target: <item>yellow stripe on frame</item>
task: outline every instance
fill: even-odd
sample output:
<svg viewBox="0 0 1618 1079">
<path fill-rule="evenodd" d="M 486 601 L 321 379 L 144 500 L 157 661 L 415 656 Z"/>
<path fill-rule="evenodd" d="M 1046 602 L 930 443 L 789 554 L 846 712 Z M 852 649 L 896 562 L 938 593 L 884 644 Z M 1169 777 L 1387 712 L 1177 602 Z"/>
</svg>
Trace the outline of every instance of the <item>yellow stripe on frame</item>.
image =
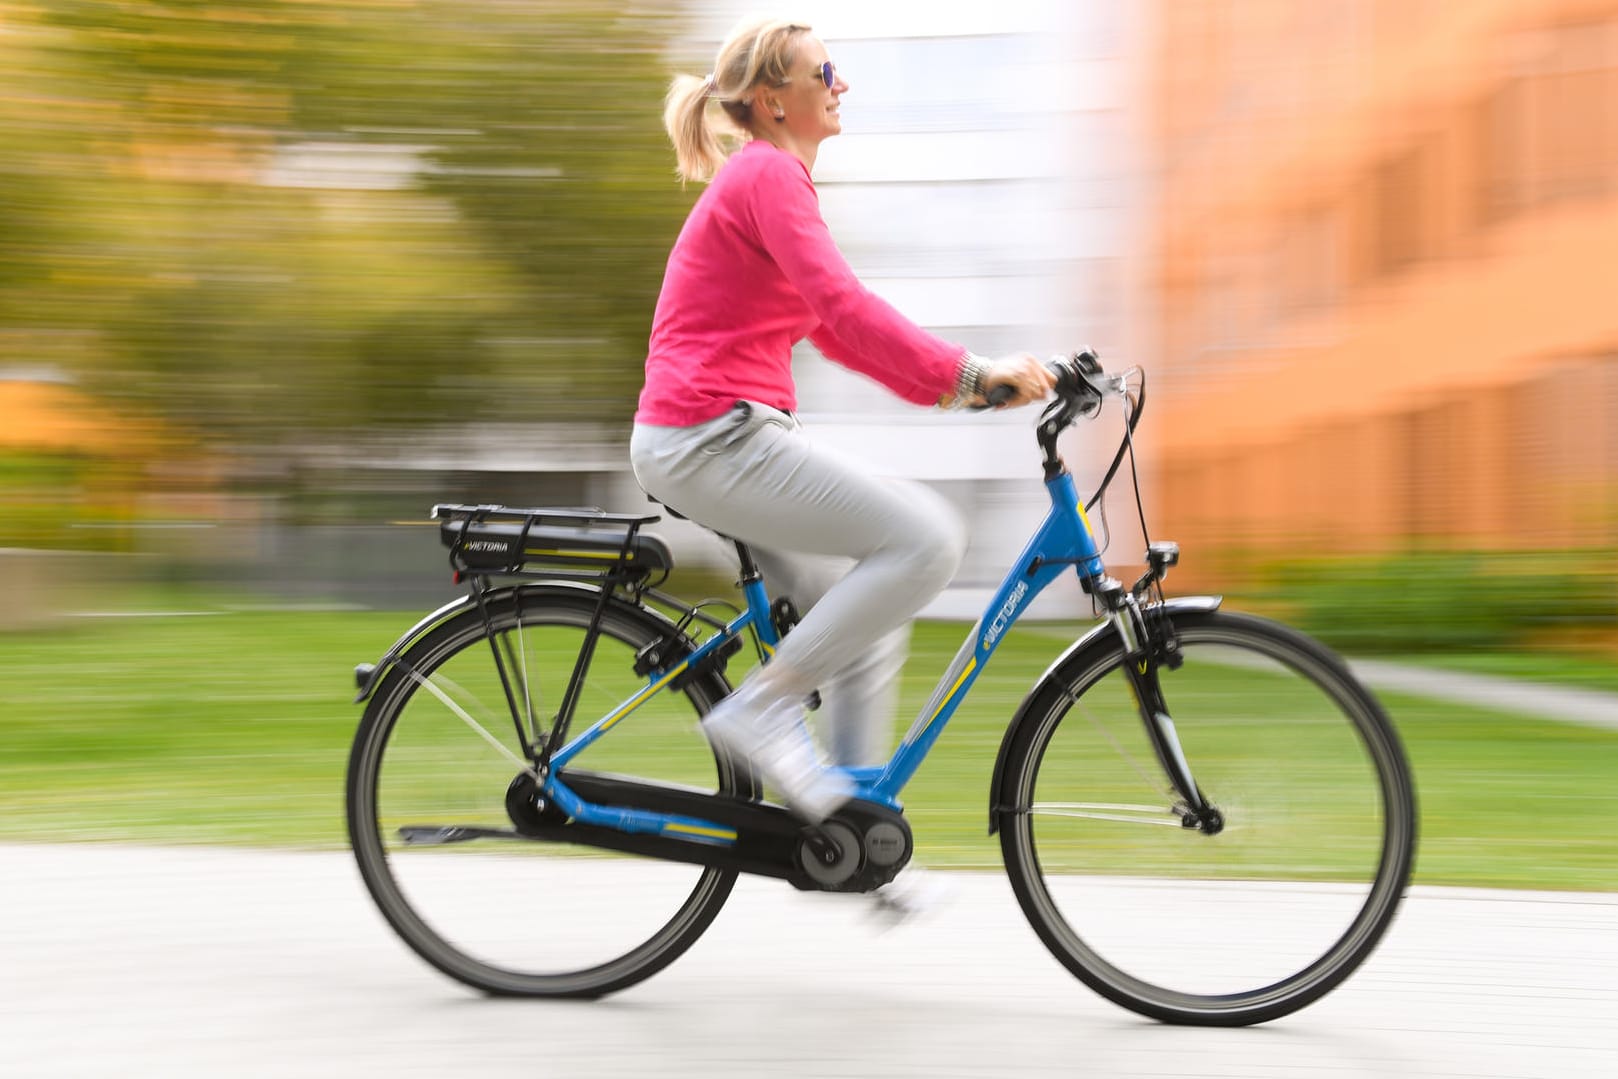
<svg viewBox="0 0 1618 1079">
<path fill-rule="evenodd" d="M 1094 530 L 1088 518 L 1082 499 L 1076 505 L 1077 511 L 1087 533 L 1094 537 Z"/>
<path fill-rule="evenodd" d="M 976 662 L 975 654 L 970 659 L 960 675 L 938 707 L 922 729 L 923 734 L 936 721 L 970 675 L 975 670 Z"/>
<path fill-rule="evenodd" d="M 656 682 L 648 686 L 622 708 L 620 712 L 605 722 L 601 728 L 603 733 L 611 728 L 641 705 L 646 699 L 659 690 L 671 679 L 677 676 L 688 666 L 689 660 L 682 662 Z"/>
<path fill-rule="evenodd" d="M 664 825 L 663 831 L 684 833 L 713 838 L 732 840 L 737 839 L 737 833 L 733 830 L 713 828 L 675 823 L 668 823 Z"/>
</svg>

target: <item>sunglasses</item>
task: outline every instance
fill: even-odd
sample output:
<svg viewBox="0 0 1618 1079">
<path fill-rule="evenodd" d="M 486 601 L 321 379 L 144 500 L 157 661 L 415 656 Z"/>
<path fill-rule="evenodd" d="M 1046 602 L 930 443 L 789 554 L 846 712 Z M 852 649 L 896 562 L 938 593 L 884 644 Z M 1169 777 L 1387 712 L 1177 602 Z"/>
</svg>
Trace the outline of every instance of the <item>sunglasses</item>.
<svg viewBox="0 0 1618 1079">
<path fill-rule="evenodd" d="M 836 67 L 832 61 L 827 60 L 818 67 L 816 74 L 827 89 L 832 89 L 836 83 L 838 76 Z M 792 82 L 791 77 L 784 82 Z"/>
</svg>

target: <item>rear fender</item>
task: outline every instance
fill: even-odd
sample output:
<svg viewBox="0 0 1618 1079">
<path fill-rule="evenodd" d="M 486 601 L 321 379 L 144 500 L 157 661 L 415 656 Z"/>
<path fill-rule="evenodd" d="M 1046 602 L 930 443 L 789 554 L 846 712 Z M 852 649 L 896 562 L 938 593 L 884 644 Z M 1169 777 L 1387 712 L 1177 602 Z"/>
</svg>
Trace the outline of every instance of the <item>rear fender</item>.
<svg viewBox="0 0 1618 1079">
<path fill-rule="evenodd" d="M 415 642 L 440 625 L 476 609 L 477 603 L 470 595 L 446 604 L 424 617 L 402 635 L 375 664 L 358 664 L 355 669 L 355 678 L 358 691 L 353 703 L 362 703 L 370 697 L 394 663 Z M 520 584 L 490 591 L 484 594 L 484 603 L 492 605 L 519 591 L 526 595 L 562 591 L 594 597 L 599 595 L 600 588 L 591 584 L 563 581 L 549 581 L 538 584 Z"/>
</svg>

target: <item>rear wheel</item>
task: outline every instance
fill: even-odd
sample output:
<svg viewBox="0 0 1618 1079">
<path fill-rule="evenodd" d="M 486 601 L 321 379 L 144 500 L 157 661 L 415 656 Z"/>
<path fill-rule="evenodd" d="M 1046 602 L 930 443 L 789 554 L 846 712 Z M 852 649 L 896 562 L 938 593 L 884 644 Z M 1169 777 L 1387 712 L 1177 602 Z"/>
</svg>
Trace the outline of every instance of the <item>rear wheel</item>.
<svg viewBox="0 0 1618 1079">
<path fill-rule="evenodd" d="M 536 585 L 500 595 L 489 602 L 492 637 L 474 610 L 434 628 L 404 653 L 375 692 L 357 732 L 348 777 L 348 820 L 352 844 L 365 884 L 389 923 L 416 952 L 446 974 L 490 993 L 544 997 L 592 997 L 621 989 L 657 972 L 684 952 L 710 924 L 730 893 L 736 873 L 519 837 L 507 805 L 508 790 L 533 789 L 526 743 L 545 733 L 560 703 L 598 599 L 593 588 Z M 653 695 L 612 733 L 577 758 L 578 767 L 680 783 L 713 791 L 735 792 L 747 781 L 697 733 L 699 717 L 725 693 L 723 680 L 713 677 Z M 637 650 L 670 634 L 667 622 L 646 609 L 615 599 L 606 610 L 571 728 L 576 733 L 648 685 L 633 669 Z M 506 664 L 525 729 L 521 739 L 495 666 L 492 643 Z"/>
<path fill-rule="evenodd" d="M 1397 735 L 1378 704 L 1330 652 L 1301 634 L 1262 620 L 1218 611 L 1172 615 L 1184 665 L 1161 671 L 1162 687 L 1192 774 L 1225 825 L 1214 834 L 1181 825 L 1122 668 L 1126 657 L 1110 641 L 1076 653 L 1037 691 L 1008 745 L 998 818 L 1007 870 L 1023 910 L 1052 953 L 1086 984 L 1118 1004 L 1166 1022 L 1247 1025 L 1287 1014 L 1325 995 L 1366 959 L 1394 915 L 1411 871 L 1416 825 L 1413 785 Z"/>
</svg>

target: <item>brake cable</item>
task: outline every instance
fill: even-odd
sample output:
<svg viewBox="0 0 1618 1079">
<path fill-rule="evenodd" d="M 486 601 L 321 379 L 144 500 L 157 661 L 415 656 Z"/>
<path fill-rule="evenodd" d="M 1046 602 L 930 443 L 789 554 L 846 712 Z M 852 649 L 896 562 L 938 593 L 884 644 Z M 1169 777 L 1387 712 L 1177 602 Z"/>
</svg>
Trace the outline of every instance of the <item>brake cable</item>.
<svg viewBox="0 0 1618 1079">
<path fill-rule="evenodd" d="M 1126 407 L 1126 421 L 1124 434 L 1117 451 L 1108 469 L 1092 497 L 1085 504 L 1086 511 L 1092 510 L 1102 498 L 1121 465 L 1126 454 L 1130 456 L 1132 467 L 1134 473 L 1132 438 L 1132 434 L 1144 409 L 1145 393 L 1145 373 L 1140 371 L 1140 387 L 1137 394 L 1133 396 L 1125 395 Z M 1138 479 L 1136 487 L 1138 497 Z"/>
</svg>

